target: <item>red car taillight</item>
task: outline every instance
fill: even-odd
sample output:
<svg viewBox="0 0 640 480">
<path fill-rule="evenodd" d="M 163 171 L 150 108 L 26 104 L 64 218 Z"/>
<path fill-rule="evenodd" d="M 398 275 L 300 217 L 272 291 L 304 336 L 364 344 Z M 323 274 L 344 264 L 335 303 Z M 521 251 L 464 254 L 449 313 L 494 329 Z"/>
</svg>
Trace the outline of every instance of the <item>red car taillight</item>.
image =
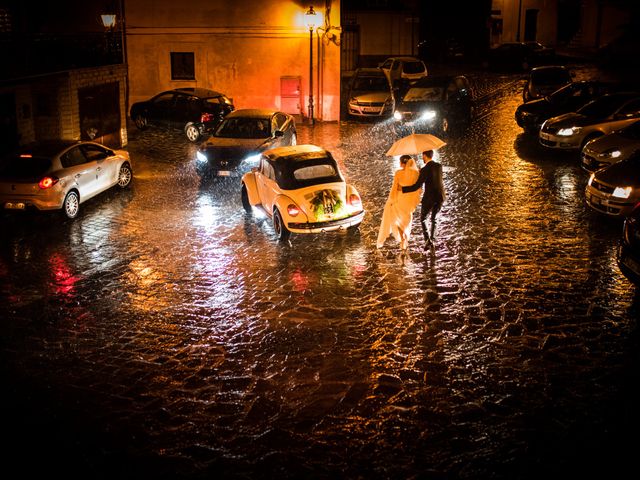
<svg viewBox="0 0 640 480">
<path fill-rule="evenodd" d="M 42 178 L 38 184 L 38 185 L 40 189 L 47 189 L 51 187 L 56 184 L 59 180 L 57 177 L 47 177 L 49 176 Z"/>
<path fill-rule="evenodd" d="M 291 204 L 287 206 L 287 211 L 289 215 L 293 217 L 297 216 L 300 212 L 299 208 L 295 205 L 293 204 Z"/>
<path fill-rule="evenodd" d="M 349 197 L 348 201 L 351 206 L 356 207 L 361 207 L 362 205 L 361 200 L 359 196 L 355 194 L 351 194 Z"/>
<path fill-rule="evenodd" d="M 202 113 L 200 121 L 203 123 L 213 121 L 214 119 L 214 115 L 210 113 Z"/>
</svg>

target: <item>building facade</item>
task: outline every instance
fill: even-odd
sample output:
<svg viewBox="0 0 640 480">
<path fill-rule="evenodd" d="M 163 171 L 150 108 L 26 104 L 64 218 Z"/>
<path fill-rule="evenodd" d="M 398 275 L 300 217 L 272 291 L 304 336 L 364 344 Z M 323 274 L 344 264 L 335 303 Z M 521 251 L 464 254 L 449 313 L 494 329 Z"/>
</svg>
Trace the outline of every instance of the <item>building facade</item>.
<svg viewBox="0 0 640 480">
<path fill-rule="evenodd" d="M 313 118 L 322 121 L 340 120 L 340 1 L 328 0 L 314 4 L 315 24 L 311 32 L 306 14 L 310 3 L 290 0 L 241 0 L 233 1 L 189 0 L 188 5 L 170 0 L 129 0 L 125 4 L 127 58 L 129 67 L 129 96 L 130 104 L 169 89 L 184 87 L 200 87 L 218 91 L 233 99 L 236 108 L 274 108 L 302 117 L 309 117 L 309 96 L 313 98 Z"/>
</svg>

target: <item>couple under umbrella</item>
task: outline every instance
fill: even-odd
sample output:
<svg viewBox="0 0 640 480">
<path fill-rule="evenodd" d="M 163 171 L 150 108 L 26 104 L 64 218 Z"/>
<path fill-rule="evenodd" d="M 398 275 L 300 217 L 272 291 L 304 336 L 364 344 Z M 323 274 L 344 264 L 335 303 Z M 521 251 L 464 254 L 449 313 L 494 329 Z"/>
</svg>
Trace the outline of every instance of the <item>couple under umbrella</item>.
<svg viewBox="0 0 640 480">
<path fill-rule="evenodd" d="M 410 239 L 413 213 L 419 204 L 421 204 L 420 222 L 425 241 L 425 249 L 433 248 L 437 214 L 446 197 L 444 189 L 441 164 L 433 160 L 433 151 L 447 144 L 432 134 L 414 134 L 396 141 L 386 154 L 390 156 L 400 156 L 400 169 L 395 173 L 393 183 L 384 210 L 377 240 L 377 249 L 382 248 L 387 238 L 392 235 L 400 244 L 401 250 L 406 250 Z M 415 161 L 410 155 L 422 154 L 424 165 L 419 171 Z M 420 189 L 424 184 L 424 192 L 420 201 Z M 430 214 L 430 229 L 426 225 Z"/>
</svg>

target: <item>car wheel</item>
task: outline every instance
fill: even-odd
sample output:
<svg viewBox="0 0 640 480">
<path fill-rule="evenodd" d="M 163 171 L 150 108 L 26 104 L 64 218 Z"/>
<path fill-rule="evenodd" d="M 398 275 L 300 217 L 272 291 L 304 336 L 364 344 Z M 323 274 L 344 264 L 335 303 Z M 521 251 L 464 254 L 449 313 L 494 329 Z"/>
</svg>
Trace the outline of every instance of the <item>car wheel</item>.
<svg viewBox="0 0 640 480">
<path fill-rule="evenodd" d="M 138 129 L 143 130 L 147 128 L 148 126 L 148 122 L 147 118 L 143 115 L 142 114 L 138 114 L 134 119 L 135 124 Z"/>
<path fill-rule="evenodd" d="M 244 209 L 247 213 L 251 213 L 252 211 L 252 206 L 249 201 L 248 194 L 245 184 L 243 182 L 241 189 L 241 195 L 242 205 Z"/>
<path fill-rule="evenodd" d="M 287 241 L 290 237 L 291 233 L 285 226 L 280 213 L 277 209 L 274 209 L 273 220 L 273 224 L 276 235 L 280 241 Z"/>
<path fill-rule="evenodd" d="M 185 133 L 189 141 L 194 142 L 198 141 L 201 135 L 199 130 L 194 124 L 190 124 L 185 127 Z"/>
<path fill-rule="evenodd" d="M 63 203 L 63 211 L 66 217 L 70 219 L 74 218 L 78 215 L 79 209 L 79 197 L 76 191 L 70 191 L 66 196 Z"/>
<path fill-rule="evenodd" d="M 297 144 L 297 138 L 296 133 L 293 133 L 291 137 L 291 144 L 292 146 L 296 146 Z"/>
<path fill-rule="evenodd" d="M 130 185 L 132 178 L 132 171 L 130 165 L 125 163 L 120 168 L 118 175 L 118 179 L 117 183 L 119 187 L 124 189 Z"/>
</svg>

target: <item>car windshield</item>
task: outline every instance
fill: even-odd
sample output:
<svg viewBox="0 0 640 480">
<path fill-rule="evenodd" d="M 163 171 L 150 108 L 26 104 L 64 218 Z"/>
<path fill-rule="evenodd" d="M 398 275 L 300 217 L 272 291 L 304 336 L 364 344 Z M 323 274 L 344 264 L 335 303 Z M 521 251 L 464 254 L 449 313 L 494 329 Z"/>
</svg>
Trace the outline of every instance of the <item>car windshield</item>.
<svg viewBox="0 0 640 480">
<path fill-rule="evenodd" d="M 578 110 L 578 113 L 590 117 L 600 118 L 607 117 L 614 113 L 621 105 L 626 98 L 622 99 L 617 96 L 604 96 L 590 102 Z"/>
<path fill-rule="evenodd" d="M 38 157 L 21 157 L 16 155 L 3 162 L 3 166 L 0 170 L 0 177 L 18 180 L 24 180 L 37 179 L 46 173 L 51 167 L 51 160 L 46 158 Z"/>
<path fill-rule="evenodd" d="M 353 90 L 360 91 L 388 92 L 390 89 L 387 80 L 385 76 L 363 76 L 361 77 L 356 77 L 353 86 Z"/>
<path fill-rule="evenodd" d="M 283 167 L 276 169 L 276 180 L 279 186 L 285 190 L 291 190 L 316 185 L 344 181 L 333 158 L 323 157 L 318 158 L 311 158 L 304 160 L 299 160 L 288 163 Z"/>
<path fill-rule="evenodd" d="M 571 77 L 568 71 L 561 69 L 543 69 L 531 72 L 531 79 L 534 83 L 542 85 L 550 85 L 559 84 L 571 81 Z"/>
<path fill-rule="evenodd" d="M 271 136 L 270 126 L 270 122 L 267 118 L 239 117 L 226 118 L 217 129 L 214 136 L 218 137 L 233 138 L 252 139 L 267 138 Z"/>
<path fill-rule="evenodd" d="M 410 61 L 412 62 L 405 62 L 403 69 L 404 73 L 411 74 L 423 73 L 425 69 L 424 65 L 420 62 L 414 61 Z"/>
<path fill-rule="evenodd" d="M 436 101 L 441 99 L 443 95 L 444 89 L 443 87 L 413 87 L 408 90 L 403 99 L 404 102 Z"/>
<path fill-rule="evenodd" d="M 640 121 L 638 121 L 622 129 L 618 132 L 620 136 L 630 139 L 636 140 L 640 140 Z"/>
</svg>

